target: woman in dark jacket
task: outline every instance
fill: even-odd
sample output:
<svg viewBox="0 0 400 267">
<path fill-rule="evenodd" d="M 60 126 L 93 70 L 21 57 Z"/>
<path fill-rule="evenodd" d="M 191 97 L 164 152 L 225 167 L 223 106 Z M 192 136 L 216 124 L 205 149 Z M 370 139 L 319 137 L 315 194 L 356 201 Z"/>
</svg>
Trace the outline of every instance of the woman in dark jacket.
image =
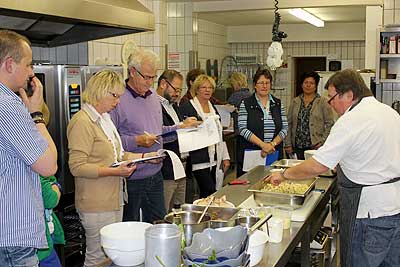
<svg viewBox="0 0 400 267">
<path fill-rule="evenodd" d="M 215 192 L 217 188 L 221 186 L 221 180 L 215 178 L 217 174 L 220 177 L 222 170 L 222 175 L 229 168 L 230 162 L 229 154 L 227 150 L 226 144 L 222 139 L 222 128 L 216 108 L 211 104 L 210 99 L 215 89 L 215 81 L 210 77 L 206 75 L 199 75 L 193 83 L 193 88 L 196 95 L 193 99 L 181 105 L 180 110 L 183 117 L 195 117 L 199 120 L 205 121 L 208 119 L 214 119 L 219 130 L 220 138 L 220 142 L 215 145 L 189 152 L 189 156 L 192 167 L 193 174 L 200 188 L 200 197 L 204 198 Z"/>
<path fill-rule="evenodd" d="M 244 151 L 247 149 L 254 150 L 261 150 L 261 156 L 264 157 L 275 152 L 275 149 L 279 151 L 279 158 L 283 158 L 283 147 L 282 143 L 287 133 L 288 125 L 284 107 L 279 99 L 275 97 L 270 93 L 272 80 L 272 76 L 268 70 L 264 69 L 257 71 L 253 79 L 253 84 L 255 89 L 255 93 L 243 100 L 239 108 L 238 125 L 240 137 L 238 135 L 238 149 L 237 162 L 238 160 L 237 173 L 238 177 L 244 173 L 243 170 Z"/>
</svg>

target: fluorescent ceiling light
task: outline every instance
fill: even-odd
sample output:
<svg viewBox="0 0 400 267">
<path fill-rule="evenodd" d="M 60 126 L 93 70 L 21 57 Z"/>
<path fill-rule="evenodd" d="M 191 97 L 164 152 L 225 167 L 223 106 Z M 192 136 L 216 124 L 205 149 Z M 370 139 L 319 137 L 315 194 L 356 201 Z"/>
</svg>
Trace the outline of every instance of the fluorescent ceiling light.
<svg viewBox="0 0 400 267">
<path fill-rule="evenodd" d="M 316 17 L 310 13 L 301 8 L 298 8 L 294 9 L 289 9 L 289 13 L 292 15 L 309 23 L 312 24 L 317 27 L 324 27 L 324 21 Z"/>
</svg>

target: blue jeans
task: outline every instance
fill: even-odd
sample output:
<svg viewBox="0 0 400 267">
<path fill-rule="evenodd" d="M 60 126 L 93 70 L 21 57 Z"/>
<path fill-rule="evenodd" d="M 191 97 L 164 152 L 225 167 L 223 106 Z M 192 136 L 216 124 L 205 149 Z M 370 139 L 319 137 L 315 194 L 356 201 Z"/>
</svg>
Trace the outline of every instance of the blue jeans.
<svg viewBox="0 0 400 267">
<path fill-rule="evenodd" d="M 39 262 L 39 267 L 61 267 L 61 263 L 56 252 L 54 248 L 53 248 L 50 255 L 46 258 L 44 259 Z"/>
<path fill-rule="evenodd" d="M 36 249 L 35 248 L 25 247 L 0 247 L 0 266 L 3 267 L 38 267 L 38 263 L 39 263 L 36 253 Z"/>
<path fill-rule="evenodd" d="M 357 219 L 354 232 L 352 266 L 375 267 L 400 266 L 400 214 L 395 215 L 371 219 L 367 218 L 363 219 Z"/>
<path fill-rule="evenodd" d="M 144 222 L 152 223 L 156 220 L 162 220 L 166 213 L 165 209 L 164 200 L 163 177 L 160 171 L 154 175 L 144 179 L 136 180 L 131 180 L 127 181 L 128 203 L 124 207 L 123 217 L 123 221 L 139 221 L 140 217 L 139 212 L 140 208 L 142 209 L 143 217 Z"/>
</svg>

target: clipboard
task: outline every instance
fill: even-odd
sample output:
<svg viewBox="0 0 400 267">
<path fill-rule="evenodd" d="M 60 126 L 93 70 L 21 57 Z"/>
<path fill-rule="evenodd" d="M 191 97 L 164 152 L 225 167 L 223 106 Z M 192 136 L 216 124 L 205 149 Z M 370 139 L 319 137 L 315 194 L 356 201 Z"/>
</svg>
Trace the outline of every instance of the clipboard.
<svg viewBox="0 0 400 267">
<path fill-rule="evenodd" d="M 136 159 L 123 161 L 114 163 L 109 167 L 117 167 L 124 163 L 128 163 L 128 165 L 129 167 L 135 164 L 146 163 L 149 161 L 157 159 L 163 159 L 167 156 L 165 155 L 158 155 L 160 156 L 155 156 L 143 158 Z"/>
</svg>

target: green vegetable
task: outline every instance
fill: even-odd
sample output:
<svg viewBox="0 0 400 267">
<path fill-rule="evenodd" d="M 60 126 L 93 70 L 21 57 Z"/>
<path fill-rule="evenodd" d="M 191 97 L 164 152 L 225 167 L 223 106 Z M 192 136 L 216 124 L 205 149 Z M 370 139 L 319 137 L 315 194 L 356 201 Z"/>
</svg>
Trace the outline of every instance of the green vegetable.
<svg viewBox="0 0 400 267">
<path fill-rule="evenodd" d="M 216 256 L 216 251 L 214 250 L 212 250 L 212 253 L 208 258 L 209 261 L 216 261 L 217 257 Z"/>
</svg>

